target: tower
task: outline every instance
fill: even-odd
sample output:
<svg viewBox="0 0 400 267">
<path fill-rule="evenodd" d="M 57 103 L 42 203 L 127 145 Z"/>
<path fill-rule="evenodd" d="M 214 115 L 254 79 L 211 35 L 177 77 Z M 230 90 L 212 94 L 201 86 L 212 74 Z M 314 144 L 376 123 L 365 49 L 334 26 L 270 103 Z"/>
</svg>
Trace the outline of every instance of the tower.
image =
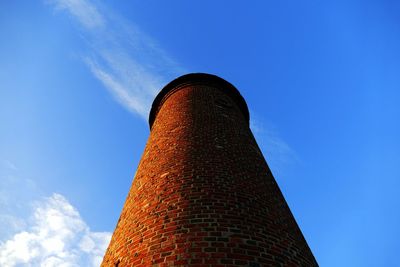
<svg viewBox="0 0 400 267">
<path fill-rule="evenodd" d="M 151 132 L 133 182 L 103 261 L 102 266 L 251 266 L 318 266 L 253 136 L 249 127 L 249 113 L 246 103 L 236 88 L 228 82 L 214 75 L 196 73 L 182 76 L 174 80 L 164 87 L 154 100 L 150 114 L 149 121 Z"/>
</svg>

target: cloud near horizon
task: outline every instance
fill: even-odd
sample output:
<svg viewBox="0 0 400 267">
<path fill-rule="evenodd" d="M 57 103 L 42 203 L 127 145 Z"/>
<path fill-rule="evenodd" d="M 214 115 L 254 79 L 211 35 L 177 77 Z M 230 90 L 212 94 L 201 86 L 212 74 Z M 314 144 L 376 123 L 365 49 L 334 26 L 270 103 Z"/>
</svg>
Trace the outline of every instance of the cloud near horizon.
<svg viewBox="0 0 400 267">
<path fill-rule="evenodd" d="M 18 232 L 8 240 L 0 243 L 0 266 L 8 267 L 17 266 L 34 266 L 57 267 L 62 266 L 66 267 L 79 266 L 99 266 L 106 248 L 111 238 L 111 233 L 107 232 L 92 232 L 80 215 L 78 211 L 68 202 L 66 198 L 59 194 L 53 194 L 52 196 L 44 199 L 35 204 L 32 221 L 27 228 Z"/>
</svg>

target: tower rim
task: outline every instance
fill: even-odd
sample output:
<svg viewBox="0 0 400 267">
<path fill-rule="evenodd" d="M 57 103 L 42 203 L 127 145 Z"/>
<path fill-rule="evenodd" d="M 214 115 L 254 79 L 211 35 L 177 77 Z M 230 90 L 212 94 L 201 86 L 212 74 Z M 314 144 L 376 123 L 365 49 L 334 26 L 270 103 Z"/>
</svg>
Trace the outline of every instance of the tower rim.
<svg viewBox="0 0 400 267">
<path fill-rule="evenodd" d="M 237 104 L 243 115 L 248 125 L 249 125 L 249 118 L 250 120 L 249 110 L 245 100 L 236 87 L 224 79 L 218 76 L 213 74 L 203 73 L 188 73 L 177 78 L 173 80 L 163 87 L 157 95 L 153 101 L 149 116 L 149 125 L 151 129 L 154 122 L 161 107 L 164 102 L 171 94 L 173 90 L 177 91 L 187 85 L 191 85 L 198 84 L 211 86 L 216 89 L 220 90 L 226 94 Z"/>
</svg>

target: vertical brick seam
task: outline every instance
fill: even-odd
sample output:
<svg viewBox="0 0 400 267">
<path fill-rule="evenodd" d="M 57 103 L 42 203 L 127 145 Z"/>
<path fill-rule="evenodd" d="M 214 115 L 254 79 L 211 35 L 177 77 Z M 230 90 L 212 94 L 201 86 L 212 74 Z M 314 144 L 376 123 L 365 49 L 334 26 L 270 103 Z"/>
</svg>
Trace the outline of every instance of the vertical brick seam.
<svg viewBox="0 0 400 267">
<path fill-rule="evenodd" d="M 222 267 L 237 266 L 318 266 L 276 183 L 239 107 L 228 95 L 210 86 L 194 85 L 189 84 L 167 96 L 160 107 L 152 127 L 149 138 L 115 230 L 101 266 L 218 266 Z"/>
</svg>

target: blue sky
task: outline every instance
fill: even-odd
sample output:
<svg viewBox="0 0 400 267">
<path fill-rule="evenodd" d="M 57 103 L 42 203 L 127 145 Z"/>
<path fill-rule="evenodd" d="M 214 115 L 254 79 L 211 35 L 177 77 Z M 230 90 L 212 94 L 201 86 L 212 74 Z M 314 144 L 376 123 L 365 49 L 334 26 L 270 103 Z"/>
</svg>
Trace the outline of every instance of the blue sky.
<svg viewBox="0 0 400 267">
<path fill-rule="evenodd" d="M 0 225 L 0 266 L 89 266 L 98 264 L 114 228 L 149 134 L 147 114 L 154 96 L 165 83 L 186 72 L 206 72 L 219 75 L 234 84 L 245 98 L 250 109 L 252 129 L 298 223 L 321 266 L 400 266 L 396 256 L 399 249 L 400 199 L 399 195 L 400 181 L 400 74 L 400 3 L 388 0 L 374 1 L 254 1 L 247 3 L 240 1 L 139 1 L 109 2 L 97 0 L 47 0 L 43 1 L 1 1 L 0 9 Z"/>
</svg>

